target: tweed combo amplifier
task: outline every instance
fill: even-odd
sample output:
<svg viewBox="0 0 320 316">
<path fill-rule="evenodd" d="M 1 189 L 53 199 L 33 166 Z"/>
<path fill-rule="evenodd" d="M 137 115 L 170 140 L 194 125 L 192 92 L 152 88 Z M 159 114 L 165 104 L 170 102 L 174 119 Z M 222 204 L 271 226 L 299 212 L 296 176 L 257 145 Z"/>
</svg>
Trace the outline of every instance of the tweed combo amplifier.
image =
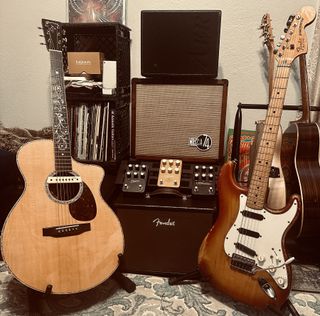
<svg viewBox="0 0 320 316">
<path fill-rule="evenodd" d="M 214 79 L 194 78 L 190 79 L 170 78 L 163 79 L 157 78 L 132 78 L 132 122 L 131 145 L 131 157 L 141 159 L 170 157 L 190 161 L 222 161 L 223 157 L 228 81 L 224 79 L 218 80 Z"/>
</svg>

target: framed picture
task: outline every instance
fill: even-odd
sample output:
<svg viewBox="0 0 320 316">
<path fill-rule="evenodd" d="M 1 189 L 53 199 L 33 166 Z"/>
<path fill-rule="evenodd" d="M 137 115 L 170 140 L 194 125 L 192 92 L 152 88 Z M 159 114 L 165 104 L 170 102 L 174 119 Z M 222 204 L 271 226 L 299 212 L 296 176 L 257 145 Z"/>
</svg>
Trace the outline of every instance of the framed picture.
<svg viewBox="0 0 320 316">
<path fill-rule="evenodd" d="M 100 22 L 117 22 L 125 25 L 125 8 L 126 0 L 68 0 L 69 23 L 77 23 Z"/>
</svg>

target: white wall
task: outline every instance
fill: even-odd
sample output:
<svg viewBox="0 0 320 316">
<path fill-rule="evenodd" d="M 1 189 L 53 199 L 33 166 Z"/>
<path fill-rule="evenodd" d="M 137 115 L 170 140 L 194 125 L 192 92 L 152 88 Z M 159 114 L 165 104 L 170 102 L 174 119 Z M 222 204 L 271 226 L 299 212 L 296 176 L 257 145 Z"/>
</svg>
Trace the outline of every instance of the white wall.
<svg viewBox="0 0 320 316">
<path fill-rule="evenodd" d="M 229 79 L 227 127 L 233 127 L 234 115 L 236 111 L 238 102 L 247 103 L 267 103 L 268 86 L 265 74 L 263 54 L 266 50 L 262 43 L 261 32 L 258 28 L 263 14 L 269 12 L 272 18 L 273 30 L 277 42 L 283 32 L 288 16 L 298 11 L 302 6 L 309 5 L 316 7 L 318 0 L 276 0 L 262 1 L 250 0 L 244 1 L 200 0 L 127 0 L 127 24 L 131 29 L 131 73 L 132 77 L 140 77 L 140 11 L 144 9 L 222 9 L 222 17 L 219 70 L 218 78 Z M 67 22 L 67 0 L 37 0 L 29 1 L 9 0 L 1 7 L 0 16 L 0 64 L 1 68 L 0 85 L 0 119 L 6 127 L 23 127 L 37 129 L 51 125 L 49 83 L 49 56 L 44 46 L 39 46 L 41 30 L 37 29 L 42 17 Z M 243 113 L 243 128 L 254 129 L 254 121 L 264 118 L 265 111 L 247 110 Z M 299 83 L 295 81 L 293 74 L 287 92 L 286 104 L 300 104 Z M 283 116 L 283 125 L 295 117 L 295 113 L 285 112 Z M 311 44 L 314 24 L 306 29 Z"/>
</svg>

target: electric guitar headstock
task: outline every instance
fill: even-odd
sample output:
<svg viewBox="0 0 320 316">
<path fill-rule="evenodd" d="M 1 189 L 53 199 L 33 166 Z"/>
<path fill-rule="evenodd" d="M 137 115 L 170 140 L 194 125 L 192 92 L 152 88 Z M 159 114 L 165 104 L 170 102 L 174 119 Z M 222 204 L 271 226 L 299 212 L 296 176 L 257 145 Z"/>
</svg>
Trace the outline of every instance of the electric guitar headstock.
<svg viewBox="0 0 320 316">
<path fill-rule="evenodd" d="M 262 31 L 262 36 L 264 37 L 264 41 L 263 42 L 267 47 L 270 54 L 272 54 L 274 50 L 274 42 L 273 29 L 271 25 L 271 20 L 270 15 L 271 14 L 267 13 L 265 14 L 264 14 L 261 21 L 260 28 Z"/>
<path fill-rule="evenodd" d="M 62 51 L 65 49 L 66 41 L 65 33 L 62 27 L 62 23 L 60 22 L 54 21 L 52 20 L 42 19 L 42 22 L 43 36 L 45 39 L 45 44 L 48 50 L 53 50 Z"/>
<path fill-rule="evenodd" d="M 282 42 L 276 46 L 279 46 L 274 52 L 279 63 L 283 65 L 290 66 L 294 59 L 300 55 L 307 53 L 308 48 L 307 37 L 304 28 L 314 20 L 316 15 L 316 12 L 314 8 L 309 6 L 305 6 L 295 15 L 290 17 L 287 23 L 288 28 L 285 29 L 285 35 L 281 35 Z"/>
</svg>

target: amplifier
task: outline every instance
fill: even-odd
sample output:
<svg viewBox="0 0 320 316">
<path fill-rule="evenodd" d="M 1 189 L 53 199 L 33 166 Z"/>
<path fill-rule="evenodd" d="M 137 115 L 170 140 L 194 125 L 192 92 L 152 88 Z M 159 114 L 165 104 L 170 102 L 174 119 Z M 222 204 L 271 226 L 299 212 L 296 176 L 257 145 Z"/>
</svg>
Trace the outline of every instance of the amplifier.
<svg viewBox="0 0 320 316">
<path fill-rule="evenodd" d="M 141 13 L 141 72 L 144 77 L 171 76 L 210 76 L 216 78 L 218 71 L 219 50 L 220 38 L 221 10 L 143 10 Z"/>
<path fill-rule="evenodd" d="M 122 269 L 127 272 L 168 275 L 173 274 L 181 274 L 192 272 L 197 269 L 197 259 L 199 248 L 203 239 L 212 226 L 217 214 L 216 207 L 216 179 L 221 168 L 217 165 L 205 163 L 200 164 L 187 162 L 177 159 L 163 159 L 159 161 L 148 160 L 142 161 L 132 160 L 121 162 L 115 182 L 118 188 L 111 202 L 112 207 L 119 217 L 124 233 L 126 246 L 122 262 Z"/>
<path fill-rule="evenodd" d="M 121 263 L 122 272 L 139 273 L 157 275 L 174 275 L 183 274 L 195 271 L 198 267 L 197 260 L 199 249 L 202 241 L 212 226 L 216 215 L 215 199 L 185 199 L 169 196 L 155 196 L 149 197 L 136 195 L 130 195 L 120 192 L 114 199 L 111 205 L 120 220 L 123 229 L 125 240 L 125 249 Z"/>
<path fill-rule="evenodd" d="M 179 78 L 168 78 L 164 80 L 160 78 L 132 78 L 132 122 L 131 145 L 131 157 L 141 159 L 169 157 L 181 159 L 185 161 L 222 161 L 223 157 L 227 95 L 228 81 L 224 79 L 219 80 L 202 78 L 183 79 Z"/>
</svg>

